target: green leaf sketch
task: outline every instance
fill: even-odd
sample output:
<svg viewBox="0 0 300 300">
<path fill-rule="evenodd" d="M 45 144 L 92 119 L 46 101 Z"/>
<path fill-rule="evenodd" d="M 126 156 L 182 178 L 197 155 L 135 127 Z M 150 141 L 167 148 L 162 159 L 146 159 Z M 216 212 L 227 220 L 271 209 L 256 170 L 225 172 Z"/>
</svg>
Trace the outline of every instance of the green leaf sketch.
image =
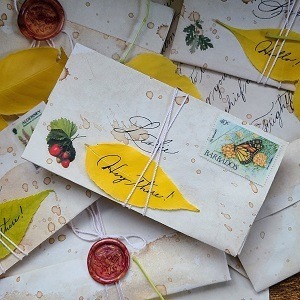
<svg viewBox="0 0 300 300">
<path fill-rule="evenodd" d="M 207 37 L 203 35 L 203 29 L 201 24 L 204 22 L 200 20 L 196 20 L 195 19 L 194 24 L 191 24 L 183 29 L 183 32 L 187 33 L 186 34 L 185 40 L 187 46 L 191 46 L 190 48 L 190 52 L 193 53 L 198 49 L 200 48 L 201 51 L 205 51 L 209 48 L 213 48 L 213 44 L 212 44 L 210 39 Z"/>
</svg>

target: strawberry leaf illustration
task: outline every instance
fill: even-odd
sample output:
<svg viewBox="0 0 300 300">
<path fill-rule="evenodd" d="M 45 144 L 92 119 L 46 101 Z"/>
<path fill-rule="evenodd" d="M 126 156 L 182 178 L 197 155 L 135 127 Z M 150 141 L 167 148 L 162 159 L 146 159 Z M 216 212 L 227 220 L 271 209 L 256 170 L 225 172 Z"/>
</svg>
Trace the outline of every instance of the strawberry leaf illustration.
<svg viewBox="0 0 300 300">
<path fill-rule="evenodd" d="M 51 129 L 54 130 L 60 130 L 64 131 L 69 138 L 70 138 L 77 132 L 77 128 L 76 124 L 69 120 L 65 118 L 61 118 L 57 120 L 53 120 L 50 124 Z"/>
</svg>

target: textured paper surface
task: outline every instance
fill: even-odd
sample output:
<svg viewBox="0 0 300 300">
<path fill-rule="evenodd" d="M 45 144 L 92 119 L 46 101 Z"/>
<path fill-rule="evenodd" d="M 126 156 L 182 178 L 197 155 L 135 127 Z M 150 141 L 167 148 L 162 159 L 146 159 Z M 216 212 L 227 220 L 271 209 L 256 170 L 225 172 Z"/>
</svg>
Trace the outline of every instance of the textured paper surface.
<svg viewBox="0 0 300 300">
<path fill-rule="evenodd" d="M 119 59 L 126 49 L 126 42 L 133 38 L 143 19 L 146 13 L 146 7 L 147 1 L 131 0 L 121 1 L 115 0 L 106 5 L 105 1 L 96 1 L 92 2 L 72 0 L 64 0 L 59 2 L 61 3 L 66 13 L 66 22 L 64 26 L 64 30 L 69 33 L 74 42 L 78 42 L 99 51 L 105 55 L 113 56 L 115 59 Z M 129 58 L 141 48 L 145 51 L 149 51 L 160 52 L 168 32 L 173 16 L 173 9 L 156 3 L 151 3 L 150 8 L 149 17 L 136 42 L 136 46 L 130 54 Z M 25 38 L 20 32 L 17 23 L 17 15 L 10 0 L 3 0 L 0 4 L 0 8 L 3 18 L 0 28 L 0 38 L 1 42 L 0 56 L 3 57 L 11 52 L 30 47 L 31 41 Z M 68 55 L 71 51 L 70 43 L 65 33 L 61 33 L 53 39 L 56 47 L 63 46 Z M 47 45 L 45 42 L 41 45 Z"/>
<path fill-rule="evenodd" d="M 55 190 L 56 194 L 51 192 L 43 201 L 34 216 L 20 244 L 21 249 L 27 253 L 29 253 L 41 243 L 97 199 L 97 196 L 93 193 L 45 170 L 38 168 L 33 164 L 22 159 L 21 155 L 29 139 L 29 132 L 21 130 L 28 127 L 30 123 L 34 125 L 36 118 L 43 111 L 45 104 L 40 105 L 20 118 L 0 133 L 0 203 L 10 199 L 23 198 L 47 190 Z M 20 261 L 11 254 L 0 261 L 5 270 Z M 2 233 L 6 225 L 4 221 L 5 215 L 1 214 L 1 219 L 0 226 Z M 14 226 L 18 226 L 17 222 Z"/>
<path fill-rule="evenodd" d="M 170 57 L 173 60 L 185 63 L 190 65 L 203 66 L 213 70 L 256 81 L 258 80 L 260 74 L 251 63 L 247 57 L 235 36 L 227 29 L 216 23 L 215 20 L 217 19 L 231 26 L 244 29 L 279 28 L 284 16 L 287 3 L 283 0 L 276 1 L 276 3 L 271 1 L 246 1 L 239 0 L 235 2 L 214 0 L 212 1 L 201 1 L 185 0 L 181 12 L 173 45 L 172 46 Z M 211 40 L 213 47 L 206 50 L 197 49 L 194 53 L 189 52 L 191 46 L 187 46 L 185 40 L 187 33 L 183 32 L 184 28 L 193 24 L 199 19 L 204 22 L 201 23 L 203 35 Z M 268 59 L 267 51 L 272 51 L 272 45 L 265 49 L 260 54 Z M 294 85 L 288 84 L 283 84 L 283 88 L 294 90 Z M 269 79 L 268 85 L 279 86 L 276 81 Z M 294 59 L 293 54 L 285 53 L 283 53 L 289 56 L 282 59 Z M 292 30 L 297 31 L 298 27 L 296 23 Z"/>
<path fill-rule="evenodd" d="M 239 256 L 240 260 L 248 275 L 256 291 L 260 291 L 285 279 L 299 272 L 300 270 L 300 245 L 299 240 L 300 220 L 299 218 L 300 208 L 299 202 L 273 215 L 269 216 L 254 223 L 245 244 L 242 252 Z"/>
<path fill-rule="evenodd" d="M 140 251 L 135 250 L 123 240 L 130 252 L 134 254 L 143 265 L 152 279 L 163 294 L 169 295 L 176 292 L 230 280 L 230 276 L 225 256 L 223 252 L 181 234 L 177 233 L 173 230 L 129 210 L 125 211 L 117 204 L 103 198 L 99 202 L 103 221 L 107 234 L 136 234 L 146 239 L 147 243 L 146 248 Z M 0 297 L 5 300 L 14 298 L 31 299 L 36 299 L 38 294 L 48 299 L 92 299 L 104 296 L 104 286 L 97 283 L 90 277 L 86 265 L 86 256 L 93 243 L 84 241 L 75 236 L 71 229 L 66 226 L 44 243 L 30 257 L 19 264 L 17 268 L 11 270 L 6 278 L 1 280 L 0 291 Z M 134 262 L 131 260 L 129 272 L 121 281 L 124 296 L 130 299 L 147 299 L 155 296 L 151 287 Z M 72 221 L 75 226 L 83 230 L 92 231 L 92 225 L 89 214 L 85 211 Z M 118 299 L 115 285 L 109 285 L 109 299 Z M 137 242 L 136 238 L 131 240 L 132 243 Z M 49 274 L 56 274 L 50 277 Z"/>
<path fill-rule="evenodd" d="M 173 89 L 146 76 L 128 68 L 82 46 L 78 45 L 67 66 L 71 75 L 64 80 L 60 81 L 50 97 L 50 102 L 24 155 L 28 159 L 58 174 L 101 194 L 105 194 L 90 181 L 84 169 L 85 148 L 84 144 L 95 144 L 101 142 L 121 142 L 133 146 L 146 153 L 152 150 L 152 146 L 159 131 L 153 124 L 160 125 L 165 115 L 173 94 Z M 268 138 L 280 145 L 277 159 L 273 160 L 273 165 L 265 185 L 261 187 L 246 179 L 202 158 L 200 154 L 211 132 L 214 121 L 223 112 L 189 96 L 189 102 L 183 109 L 171 129 L 167 138 L 169 142 L 163 151 L 161 166 L 179 188 L 185 197 L 200 209 L 201 213 L 182 211 L 165 212 L 165 211 L 148 210 L 147 216 L 180 231 L 234 255 L 237 254 L 259 209 L 262 204 L 282 157 L 286 143 L 255 128 L 251 129 L 259 135 Z M 87 137 L 73 141 L 78 156 L 68 169 L 64 169 L 50 157 L 45 146 L 37 153 L 33 144 L 43 145 L 48 132 L 47 125 L 53 120 L 61 117 L 65 117 L 76 123 L 81 128 L 78 133 Z M 148 124 L 147 131 L 150 138 L 144 143 L 125 135 L 127 128 L 135 124 L 141 129 Z M 118 128 L 124 134 L 118 135 L 114 128 Z M 241 120 L 229 117 L 242 126 Z M 194 226 L 189 226 L 192 221 Z M 122 84 L 126 81 L 126 87 Z"/>
</svg>

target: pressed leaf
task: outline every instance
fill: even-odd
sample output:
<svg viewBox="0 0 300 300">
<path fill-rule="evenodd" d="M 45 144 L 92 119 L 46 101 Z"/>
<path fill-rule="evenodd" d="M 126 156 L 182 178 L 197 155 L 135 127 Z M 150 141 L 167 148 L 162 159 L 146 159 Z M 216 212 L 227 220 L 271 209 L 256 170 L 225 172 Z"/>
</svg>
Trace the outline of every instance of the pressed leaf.
<svg viewBox="0 0 300 300">
<path fill-rule="evenodd" d="M 294 112 L 296 116 L 300 119 L 300 83 L 299 81 L 296 85 L 296 89 L 294 93 L 293 100 Z"/>
<path fill-rule="evenodd" d="M 61 52 L 57 49 L 48 47 L 50 48 L 34 48 L 20 51 L 9 55 L 0 61 L 0 114 L 5 115 L 21 114 L 28 111 L 42 101 L 46 101 L 61 73 L 67 60 L 66 54 L 62 50 Z"/>
<path fill-rule="evenodd" d="M 266 37 L 266 35 L 279 35 L 279 29 L 273 29 L 269 28 L 263 29 L 245 30 L 232 27 L 222 22 L 217 20 L 218 23 L 232 32 L 238 40 L 248 58 L 255 68 L 260 72 L 262 72 L 270 56 L 275 45 L 276 40 Z M 299 42 L 291 40 L 286 40 L 275 66 L 270 75 L 270 78 L 280 81 L 288 81 L 293 82 L 298 80 L 300 76 L 300 59 Z M 290 31 L 288 37 L 298 39 L 300 38 L 300 34 Z M 275 50 L 269 66 L 270 68 L 279 48 L 280 42 Z M 267 69 L 266 75 L 269 69 Z"/>
<path fill-rule="evenodd" d="M 27 230 L 32 218 L 39 207 L 41 203 L 49 194 L 53 190 L 48 190 L 35 194 L 25 198 L 11 200 L 4 202 L 0 204 L 0 212 L 1 224 L 0 228 L 1 232 L 5 234 L 8 238 L 18 245 L 22 240 Z M 11 253 L 0 242 L 0 259 L 2 259 Z M 8 242 L 5 238 L 1 238 L 7 245 L 10 249 L 14 250 L 16 248 Z"/>
<path fill-rule="evenodd" d="M 149 157 L 143 154 L 131 146 L 120 144 L 99 144 L 95 146 L 87 146 L 86 163 L 86 170 L 91 179 L 104 191 L 118 201 L 125 202 L 133 187 L 142 172 L 148 161 Z M 198 212 L 199 209 L 187 201 L 183 196 L 179 190 L 160 166 L 158 168 L 153 187 L 149 201 L 148 207 L 153 209 L 170 210 L 188 210 Z M 145 206 L 150 184 L 156 164 L 153 160 L 148 169 L 138 184 L 128 203 L 128 204 L 139 207 Z"/>
<path fill-rule="evenodd" d="M 0 116 L 0 132 L 2 130 L 6 127 L 7 127 L 8 124 L 7 123 L 1 115 Z"/>
<path fill-rule="evenodd" d="M 159 54 L 144 53 L 146 54 L 140 54 L 135 57 L 129 61 L 126 65 L 138 71 L 156 79 L 171 86 L 175 88 L 180 88 L 184 92 L 200 100 L 201 96 L 195 85 L 191 81 L 188 77 L 181 75 L 176 73 L 177 66 L 171 61 L 167 58 Z"/>
</svg>

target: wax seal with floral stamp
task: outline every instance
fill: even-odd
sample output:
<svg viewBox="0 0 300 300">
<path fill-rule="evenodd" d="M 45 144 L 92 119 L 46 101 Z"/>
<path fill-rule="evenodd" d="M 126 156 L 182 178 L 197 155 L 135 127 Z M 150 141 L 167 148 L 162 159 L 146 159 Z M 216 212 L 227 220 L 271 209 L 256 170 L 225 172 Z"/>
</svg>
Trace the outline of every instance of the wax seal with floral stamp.
<svg viewBox="0 0 300 300">
<path fill-rule="evenodd" d="M 118 282 L 122 277 L 124 277 L 128 270 L 130 262 L 130 258 L 129 253 L 125 245 L 117 239 L 111 238 L 105 238 L 93 244 L 89 252 L 87 260 L 87 264 L 89 272 L 92 278 L 96 281 L 102 284 L 110 284 Z"/>
<path fill-rule="evenodd" d="M 21 32 L 25 37 L 40 41 L 47 40 L 54 37 L 61 31 L 64 24 L 65 17 L 63 8 L 60 3 L 56 0 L 26 0 L 21 7 L 18 17 L 18 25 Z"/>
</svg>

